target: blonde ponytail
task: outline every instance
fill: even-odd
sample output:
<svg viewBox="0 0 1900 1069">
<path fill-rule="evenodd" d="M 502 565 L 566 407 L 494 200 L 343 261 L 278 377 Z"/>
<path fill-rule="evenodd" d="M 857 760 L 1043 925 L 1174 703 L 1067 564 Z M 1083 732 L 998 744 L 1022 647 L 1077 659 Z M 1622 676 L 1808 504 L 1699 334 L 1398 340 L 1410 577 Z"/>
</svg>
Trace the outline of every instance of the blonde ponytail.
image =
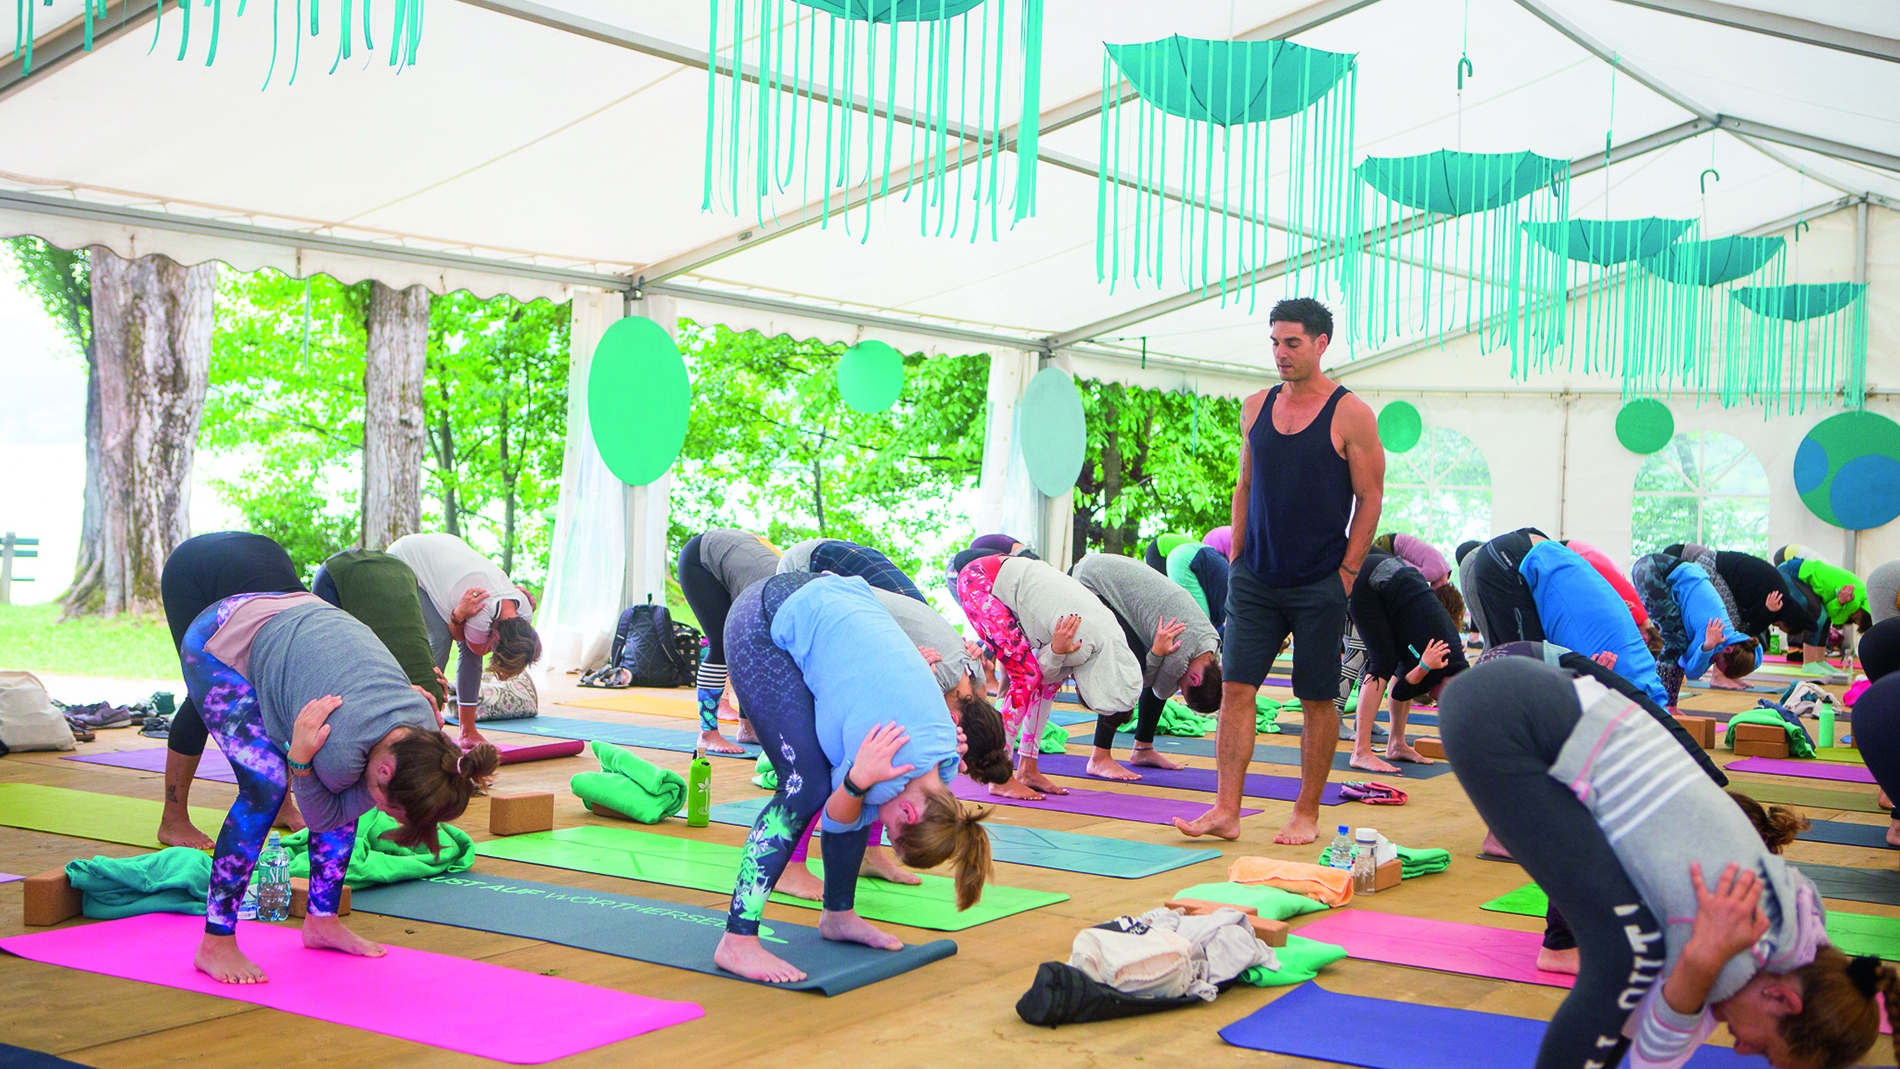
<svg viewBox="0 0 1900 1069">
<path fill-rule="evenodd" d="M 919 820 L 907 826 L 893 841 L 893 848 L 899 861 L 908 867 L 928 870 L 949 861 L 954 865 L 958 911 L 966 910 L 980 899 L 983 888 L 993 871 L 991 845 L 982 824 L 992 810 L 967 807 L 946 791 L 939 790 L 926 793 L 924 811 Z"/>
</svg>

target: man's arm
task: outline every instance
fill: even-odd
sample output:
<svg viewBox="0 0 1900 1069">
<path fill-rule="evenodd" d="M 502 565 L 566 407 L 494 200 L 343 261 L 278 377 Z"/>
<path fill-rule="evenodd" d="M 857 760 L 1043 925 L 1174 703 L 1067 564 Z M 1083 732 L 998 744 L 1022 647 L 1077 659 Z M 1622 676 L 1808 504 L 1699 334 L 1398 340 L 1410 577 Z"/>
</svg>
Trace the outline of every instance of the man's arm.
<svg viewBox="0 0 1900 1069">
<path fill-rule="evenodd" d="M 1385 466 L 1384 449 L 1378 437 L 1376 418 L 1369 407 L 1355 395 L 1348 394 L 1337 407 L 1335 425 L 1339 428 L 1343 455 L 1348 462 L 1355 499 L 1355 510 L 1350 524 L 1347 550 L 1341 566 L 1341 579 L 1349 593 L 1374 537 L 1382 507 Z"/>
<path fill-rule="evenodd" d="M 1250 434 L 1251 428 L 1261 412 L 1267 392 L 1259 391 L 1244 400 L 1240 432 L 1239 468 L 1231 505 L 1231 538 L 1229 556 L 1230 562 L 1238 562 L 1244 549 L 1251 482 L 1251 465 Z"/>
</svg>

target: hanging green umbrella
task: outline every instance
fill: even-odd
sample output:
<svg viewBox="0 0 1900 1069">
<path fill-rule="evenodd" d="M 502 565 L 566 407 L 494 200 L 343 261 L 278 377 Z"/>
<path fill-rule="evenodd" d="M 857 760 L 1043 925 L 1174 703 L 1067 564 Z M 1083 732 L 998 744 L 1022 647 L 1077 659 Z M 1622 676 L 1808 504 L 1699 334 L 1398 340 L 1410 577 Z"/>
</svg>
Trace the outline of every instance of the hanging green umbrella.
<svg viewBox="0 0 1900 1069">
<path fill-rule="evenodd" d="M 1357 168 L 1362 181 L 1392 201 L 1411 208 L 1451 216 L 1461 216 L 1505 207 L 1568 178 L 1568 162 L 1527 152 L 1490 154 L 1442 150 L 1428 154 L 1408 157 L 1370 157 Z"/>
<path fill-rule="evenodd" d="M 1636 262 L 1641 268 L 1626 275 L 1627 301 L 1635 302 L 1647 329 L 1637 344 L 1623 346 L 1623 379 L 1625 396 L 1650 396 L 1681 391 L 1700 399 L 1716 394 L 1725 406 L 1755 400 L 1776 409 L 1786 398 L 1764 371 L 1769 364 L 1780 367 L 1780 344 L 1774 341 L 1772 353 L 1758 350 L 1768 361 L 1749 363 L 1735 305 L 1721 297 L 1723 286 L 1751 277 L 1778 287 L 1785 269 L 1784 238 L 1733 236 L 1705 240 L 1677 241 Z"/>
<path fill-rule="evenodd" d="M 1300 271 L 1347 248 L 1351 139 L 1356 79 L 1355 56 L 1279 41 L 1207 40 L 1175 36 L 1155 41 L 1106 45 L 1098 179 L 1097 274 L 1112 285 L 1126 275 L 1138 285 L 1221 287 L 1223 302 L 1232 288 L 1252 293 L 1255 272 L 1285 252 L 1293 261 L 1288 284 L 1298 291 Z M 1290 249 L 1269 249 L 1269 213 L 1293 235 Z M 1273 153 L 1272 125 L 1289 119 L 1291 148 Z M 1288 168 L 1276 181 L 1272 160 Z"/>
<path fill-rule="evenodd" d="M 1841 395 L 1844 406 L 1858 410 L 1864 405 L 1868 326 L 1864 282 L 1739 287 L 1732 289 L 1726 333 L 1725 371 L 1742 378 L 1737 387 L 1749 396 L 1773 399 L 1795 399 L 1794 410 L 1804 409 L 1807 396 Z"/>
<path fill-rule="evenodd" d="M 1564 221 L 1526 224 L 1524 229 L 1530 239 L 1551 252 L 1565 252 L 1572 263 L 1572 292 L 1581 291 L 1567 315 L 1566 342 L 1572 355 L 1584 354 L 1584 372 L 1622 375 L 1625 364 L 1655 349 L 1667 331 L 1648 315 L 1650 303 L 1631 298 L 1642 290 L 1628 284 L 1627 277 L 1636 261 L 1652 259 L 1697 229 L 1697 220 L 1647 217 L 1637 219 Z"/>
</svg>

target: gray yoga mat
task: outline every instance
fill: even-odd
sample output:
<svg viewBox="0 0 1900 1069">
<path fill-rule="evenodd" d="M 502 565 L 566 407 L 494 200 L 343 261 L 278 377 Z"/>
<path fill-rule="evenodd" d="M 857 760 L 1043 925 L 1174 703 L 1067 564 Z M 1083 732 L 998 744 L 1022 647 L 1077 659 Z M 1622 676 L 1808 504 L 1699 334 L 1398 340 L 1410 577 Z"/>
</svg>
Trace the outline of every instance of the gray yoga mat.
<svg viewBox="0 0 1900 1069">
<path fill-rule="evenodd" d="M 623 724 L 583 719 L 546 716 L 538 716 L 485 723 L 492 730 L 557 738 L 607 742 L 619 745 L 687 753 L 697 752 L 698 733 L 693 731 Z M 744 744 L 745 752 L 738 755 L 709 752 L 709 756 L 755 760 L 761 750 L 756 744 Z M 447 723 L 456 724 L 457 718 L 450 716 Z"/>
<path fill-rule="evenodd" d="M 1897 849 L 1886 841 L 1887 826 L 1834 821 L 1816 820 L 1811 822 L 1810 827 L 1796 835 L 1799 840 L 1880 849 Z"/>
<path fill-rule="evenodd" d="M 1794 865 L 1812 882 L 1822 897 L 1889 905 L 1900 905 L 1900 872 L 1798 862 Z"/>
<path fill-rule="evenodd" d="M 1211 738 L 1182 738 L 1159 735 L 1155 741 L 1156 749 L 1163 752 L 1208 757 L 1216 756 L 1216 740 Z M 1296 766 L 1300 765 L 1300 752 L 1297 747 L 1257 744 L 1252 759 L 1257 762 Z M 1431 778 L 1449 773 L 1451 769 L 1448 763 L 1441 760 L 1428 765 L 1395 762 L 1402 770 L 1398 778 L 1417 780 Z M 1350 771 L 1367 778 L 1392 777 L 1391 773 L 1374 773 L 1350 768 L 1350 754 L 1340 753 L 1335 755 L 1332 766 L 1335 770 Z M 1136 768 L 1145 777 L 1153 770 Z M 1048 758 L 1044 758 L 1044 771 L 1048 770 L 1046 764 Z"/>
<path fill-rule="evenodd" d="M 1218 860 L 1222 855 L 1218 849 L 1193 849 L 998 823 L 992 820 L 985 823 L 995 861 L 1124 879 L 1138 879 L 1209 860 Z M 762 797 L 712 806 L 711 820 L 750 828 L 769 798 Z"/>
<path fill-rule="evenodd" d="M 377 886 L 353 892 L 354 910 L 515 936 L 738 980 L 746 980 L 714 965 L 713 952 L 725 930 L 726 914 L 683 904 L 548 884 L 465 873 Z M 838 995 L 957 954 L 956 942 L 942 939 L 892 952 L 823 939 L 815 927 L 772 921 L 762 924 L 759 935 L 769 949 L 807 973 L 806 980 L 770 986 Z"/>
</svg>

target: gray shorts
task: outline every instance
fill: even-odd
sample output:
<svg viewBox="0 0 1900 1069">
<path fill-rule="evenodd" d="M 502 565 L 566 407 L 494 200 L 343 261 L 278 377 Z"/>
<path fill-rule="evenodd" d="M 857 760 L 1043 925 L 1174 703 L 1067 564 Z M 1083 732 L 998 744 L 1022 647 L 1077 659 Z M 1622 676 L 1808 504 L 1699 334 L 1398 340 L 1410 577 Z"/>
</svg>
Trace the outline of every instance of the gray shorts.
<svg viewBox="0 0 1900 1069">
<path fill-rule="evenodd" d="M 1244 564 L 1234 563 L 1230 579 L 1227 603 L 1227 628 L 1223 637 L 1222 674 L 1227 682 L 1258 686 L 1266 679 L 1286 638 L 1294 638 L 1293 691 L 1301 700 L 1332 701 L 1337 695 L 1341 665 L 1341 646 L 1347 614 L 1347 595 L 1336 574 L 1304 587 L 1274 588 L 1264 585 Z"/>
</svg>

